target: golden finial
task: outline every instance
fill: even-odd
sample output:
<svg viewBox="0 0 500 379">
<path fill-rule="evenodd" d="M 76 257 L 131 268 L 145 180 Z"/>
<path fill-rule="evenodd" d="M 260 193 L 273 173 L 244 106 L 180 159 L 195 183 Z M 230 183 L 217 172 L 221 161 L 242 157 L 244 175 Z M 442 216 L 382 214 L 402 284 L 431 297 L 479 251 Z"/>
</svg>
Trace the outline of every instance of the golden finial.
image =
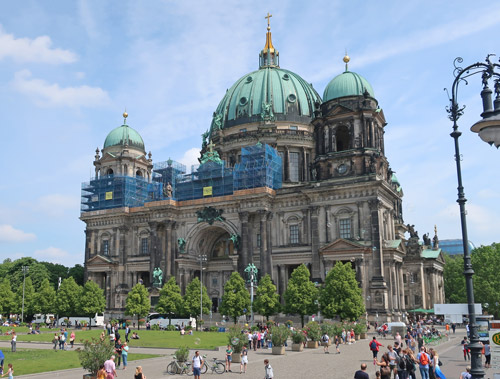
<svg viewBox="0 0 500 379">
<path fill-rule="evenodd" d="M 270 27 L 270 18 L 273 16 L 268 12 L 266 17 L 264 18 L 267 19 L 268 23 L 267 29 L 269 32 L 271 28 Z"/>
<path fill-rule="evenodd" d="M 350 60 L 350 58 L 347 54 L 347 50 L 346 49 L 345 55 L 343 59 L 343 60 L 345 64 L 345 71 L 348 71 L 348 64 Z"/>
<path fill-rule="evenodd" d="M 126 119 L 128 116 L 128 112 L 127 114 L 126 108 L 123 114 L 124 120 L 124 124 L 126 124 Z"/>
</svg>

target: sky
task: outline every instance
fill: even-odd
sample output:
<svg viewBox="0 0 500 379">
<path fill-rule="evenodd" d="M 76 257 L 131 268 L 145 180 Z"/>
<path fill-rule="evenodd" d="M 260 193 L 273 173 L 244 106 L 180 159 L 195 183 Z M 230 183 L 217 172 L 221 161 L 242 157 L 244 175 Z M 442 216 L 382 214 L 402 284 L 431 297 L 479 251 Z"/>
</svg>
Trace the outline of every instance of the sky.
<svg viewBox="0 0 500 379">
<path fill-rule="evenodd" d="M 241 77 L 258 68 L 258 54 L 264 45 L 267 22 L 263 17 L 270 12 L 274 46 L 280 51 L 280 66 L 299 74 L 321 94 L 329 81 L 344 70 L 342 59 L 346 50 L 351 58 L 349 69 L 365 77 L 371 84 L 388 123 L 385 129 L 386 155 L 403 188 L 403 214 L 405 223 L 414 224 L 420 236 L 437 228 L 440 239 L 461 238 L 453 139 L 449 136 L 452 126 L 445 109 L 449 102 L 445 88 L 451 89 L 455 57 L 462 56 L 466 65 L 484 60 L 488 53 L 500 53 L 498 41 L 500 2 L 431 0 L 409 1 L 326 0 L 322 1 L 143 1 L 57 0 L 45 2 L 27 0 L 20 2 L 4 2 L 0 15 L 0 83 L 1 137 L 0 224 L 0 261 L 28 256 L 69 266 L 83 263 L 85 224 L 79 220 L 81 183 L 90 179 L 96 147 L 101 149 L 108 132 L 123 123 L 122 112 L 127 109 L 128 124 L 140 133 L 155 162 L 173 159 L 189 166 L 197 162 L 202 133 L 210 126 L 212 114 L 228 88 Z M 481 117 L 481 81 L 478 75 L 460 88 L 458 101 L 467 107 L 459 122 L 463 177 L 465 191 L 469 239 L 477 246 L 499 242 L 500 204 L 498 165 L 499 151 L 485 143 L 468 128 Z"/>
</svg>

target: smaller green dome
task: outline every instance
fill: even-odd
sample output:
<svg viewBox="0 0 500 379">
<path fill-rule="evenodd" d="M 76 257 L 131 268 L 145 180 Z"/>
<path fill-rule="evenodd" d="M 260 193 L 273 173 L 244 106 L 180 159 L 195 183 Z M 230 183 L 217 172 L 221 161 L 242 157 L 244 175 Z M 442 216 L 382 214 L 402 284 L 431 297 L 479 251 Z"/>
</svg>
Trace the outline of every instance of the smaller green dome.
<svg viewBox="0 0 500 379">
<path fill-rule="evenodd" d="M 334 99 L 350 96 L 362 96 L 366 90 L 371 98 L 375 98 L 373 89 L 369 82 L 359 74 L 350 71 L 346 71 L 331 80 L 326 87 L 324 92 L 323 99 L 324 102 Z"/>
<path fill-rule="evenodd" d="M 127 125 L 125 124 L 112 130 L 108 135 L 105 140 L 104 144 L 104 148 L 115 146 L 123 146 L 128 145 L 128 146 L 136 148 L 145 152 L 145 148 L 143 140 L 139 133 Z"/>
</svg>

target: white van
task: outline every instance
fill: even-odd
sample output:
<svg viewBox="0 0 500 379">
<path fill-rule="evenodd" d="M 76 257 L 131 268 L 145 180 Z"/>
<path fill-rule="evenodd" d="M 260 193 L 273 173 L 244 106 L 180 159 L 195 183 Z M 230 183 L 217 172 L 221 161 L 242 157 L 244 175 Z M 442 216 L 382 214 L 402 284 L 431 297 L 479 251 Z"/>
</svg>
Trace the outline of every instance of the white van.
<svg viewBox="0 0 500 379">
<path fill-rule="evenodd" d="M 104 315 L 102 314 L 100 315 L 96 313 L 94 317 L 89 319 L 89 317 L 81 316 L 72 317 L 66 318 L 68 317 L 63 317 L 59 318 L 59 325 L 62 326 L 67 326 L 66 323 L 66 319 L 68 319 L 71 324 L 72 327 L 74 327 L 77 321 L 81 324 L 81 323 L 85 323 L 84 322 L 88 324 L 90 319 L 90 325 L 91 327 L 100 326 L 104 326 Z"/>
<path fill-rule="evenodd" d="M 47 315 L 39 314 L 35 314 L 33 319 L 32 322 L 33 324 L 37 324 L 46 323 L 48 324 L 52 322 L 55 318 L 54 314 L 45 314 Z"/>
</svg>

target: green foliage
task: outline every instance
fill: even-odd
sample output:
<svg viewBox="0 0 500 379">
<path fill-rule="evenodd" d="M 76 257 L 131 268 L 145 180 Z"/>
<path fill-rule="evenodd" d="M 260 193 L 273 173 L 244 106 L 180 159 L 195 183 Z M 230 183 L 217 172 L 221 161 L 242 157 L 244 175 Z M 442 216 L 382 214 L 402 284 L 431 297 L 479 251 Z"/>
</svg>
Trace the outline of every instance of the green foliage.
<svg viewBox="0 0 500 379">
<path fill-rule="evenodd" d="M 270 316 L 275 314 L 280 311 L 280 300 L 279 295 L 276 290 L 276 286 L 272 282 L 270 275 L 266 274 L 260 281 L 256 293 L 256 298 L 253 304 L 253 311 L 265 316 L 268 321 Z"/>
<path fill-rule="evenodd" d="M 320 296 L 321 309 L 325 318 L 332 318 L 339 316 L 341 320 L 349 320 L 353 321 L 357 319 L 365 313 L 365 307 L 361 289 L 356 279 L 355 272 L 349 263 L 344 264 L 338 261 L 333 268 L 328 273 L 325 279 L 325 284 L 321 291 Z"/>
<path fill-rule="evenodd" d="M 306 333 L 308 338 L 312 341 L 319 341 L 321 337 L 321 330 L 319 325 L 317 321 L 312 321 L 308 323 L 304 329 Z"/>
<path fill-rule="evenodd" d="M 155 308 L 156 312 L 169 315 L 169 326 L 171 323 L 171 314 L 181 314 L 183 311 L 183 300 L 181 294 L 180 288 L 177 284 L 175 279 L 176 278 L 172 276 L 164 285 L 160 292 L 158 302 Z"/>
<path fill-rule="evenodd" d="M 189 356 L 189 347 L 187 346 L 181 346 L 183 347 L 179 347 L 179 349 L 175 351 L 174 355 L 177 360 L 181 362 L 185 362 L 188 360 Z"/>
<path fill-rule="evenodd" d="M 96 313 L 101 313 L 105 311 L 106 305 L 106 301 L 105 297 L 104 292 L 94 281 L 89 280 L 84 284 L 82 295 L 80 299 L 80 309 L 82 314 L 90 318 L 94 317 Z M 90 319 L 88 324 L 91 326 Z"/>
<path fill-rule="evenodd" d="M 10 279 L 12 288 L 16 289 L 22 286 L 23 280 L 23 275 L 22 266 L 26 266 L 29 267 L 28 271 L 26 274 L 26 278 L 30 277 L 32 281 L 34 288 L 40 288 L 41 284 L 44 279 L 49 279 L 49 273 L 46 267 L 42 264 L 38 262 L 34 259 L 29 257 L 24 257 L 26 258 L 21 258 L 9 264 L 6 276 Z"/>
<path fill-rule="evenodd" d="M 196 317 L 200 316 L 200 289 L 201 283 L 199 278 L 194 278 L 188 285 L 184 297 L 184 308 L 185 312 Z M 204 286 L 202 287 L 203 307 L 203 313 L 209 314 L 210 310 L 211 301 L 208 296 L 206 287 Z"/>
<path fill-rule="evenodd" d="M 76 265 L 68 270 L 68 277 L 73 277 L 75 280 L 77 284 L 83 286 L 84 284 L 84 268 L 81 264 L 76 264 Z"/>
<path fill-rule="evenodd" d="M 49 275 L 49 281 L 53 288 L 57 288 L 58 284 L 59 277 L 63 278 L 61 279 L 66 279 L 68 276 L 68 268 L 60 264 L 57 264 L 49 262 L 40 262 L 41 266 L 42 265 L 46 268 Z M 31 267 L 30 270 L 31 272 Z"/>
<path fill-rule="evenodd" d="M 467 303 L 466 295 L 465 278 L 463 273 L 464 269 L 464 263 L 463 256 L 459 255 L 455 256 L 450 256 L 445 253 L 445 264 L 443 273 L 445 297 L 446 303 Z"/>
<path fill-rule="evenodd" d="M 287 340 L 290 335 L 290 331 L 286 325 L 281 325 L 279 326 L 274 326 L 270 328 L 272 345 L 277 347 L 281 347 L 284 346 Z"/>
<path fill-rule="evenodd" d="M 211 326 L 209 329 L 210 332 L 218 332 L 218 327 L 216 326 Z"/>
<path fill-rule="evenodd" d="M 228 344 L 232 346 L 234 354 L 240 354 L 246 341 L 246 335 L 242 334 L 241 329 L 239 326 L 235 325 L 230 328 L 229 329 L 227 336 L 228 340 Z"/>
<path fill-rule="evenodd" d="M 25 283 L 24 294 L 24 319 L 30 321 L 35 313 L 35 290 L 30 277 L 26 277 Z M 23 284 L 17 289 L 15 297 L 15 301 L 16 303 L 14 309 L 17 309 L 17 313 L 20 314 L 22 313 L 23 295 Z"/>
<path fill-rule="evenodd" d="M 82 291 L 82 287 L 78 286 L 78 285 L 73 278 L 68 278 L 63 280 L 60 287 L 58 291 L 57 291 L 55 303 L 56 313 L 62 316 L 77 316 L 80 309 L 80 299 Z"/>
<path fill-rule="evenodd" d="M 167 325 L 166 330 L 169 331 L 176 331 L 176 327 L 173 325 Z M 159 325 L 155 325 L 153 326 L 157 326 Z"/>
<path fill-rule="evenodd" d="M 305 342 L 307 338 L 306 337 L 306 336 L 302 330 L 294 330 L 291 334 L 291 338 L 293 343 L 295 344 L 299 344 Z"/>
<path fill-rule="evenodd" d="M 155 330 L 156 331 L 160 330 L 159 324 L 155 324 L 151 326 L 151 330 Z M 167 325 L 170 326 L 172 325 Z"/>
<path fill-rule="evenodd" d="M 284 294 L 285 304 L 285 310 L 287 313 L 298 314 L 301 316 L 301 322 L 303 328 L 304 326 L 304 316 L 307 314 L 314 314 L 317 310 L 316 302 L 318 295 L 318 290 L 310 280 L 310 273 L 306 266 L 302 264 L 293 271 L 288 283 L 288 287 Z"/>
<path fill-rule="evenodd" d="M 0 314 L 7 314 L 13 313 L 15 304 L 15 293 L 11 290 L 11 286 L 10 282 L 8 278 L 4 278 L 0 285 Z"/>
<path fill-rule="evenodd" d="M 93 338 L 90 340 L 83 340 L 83 349 L 77 349 L 78 354 L 82 367 L 87 370 L 94 375 L 96 375 L 100 367 L 110 356 L 114 354 L 114 347 L 107 337 L 103 341 L 99 338 Z"/>
<path fill-rule="evenodd" d="M 352 325 L 352 329 L 353 329 L 356 335 L 360 335 L 362 333 L 366 333 L 367 329 L 366 322 L 366 320 L 360 320 L 360 321 Z"/>
<path fill-rule="evenodd" d="M 34 302 L 34 312 L 44 314 L 53 313 L 54 311 L 56 295 L 56 292 L 53 287 L 50 283 L 48 279 L 44 279 L 44 280 L 35 295 Z"/>
<path fill-rule="evenodd" d="M 149 292 L 143 284 L 137 283 L 128 294 L 126 300 L 125 315 L 136 315 L 138 319 L 147 316 L 149 312 L 151 307 L 150 303 Z M 141 321 L 138 321 L 139 326 Z"/>
<path fill-rule="evenodd" d="M 245 282 L 238 272 L 233 272 L 231 276 L 224 286 L 224 293 L 222 297 L 222 303 L 220 307 L 220 313 L 231 316 L 236 324 L 237 318 L 244 314 L 244 309 L 250 310 L 250 296 L 245 286 Z"/>
<path fill-rule="evenodd" d="M 500 298 L 500 275 L 498 275 L 498 269 L 500 266 L 500 244 L 494 243 L 489 246 L 482 246 L 473 250 L 473 254 L 471 255 L 472 265 L 475 272 L 474 277 L 474 291 L 475 303 L 483 303 L 483 309 L 489 313 L 494 315 L 497 320 L 500 316 L 500 305 L 497 305 Z"/>
</svg>

